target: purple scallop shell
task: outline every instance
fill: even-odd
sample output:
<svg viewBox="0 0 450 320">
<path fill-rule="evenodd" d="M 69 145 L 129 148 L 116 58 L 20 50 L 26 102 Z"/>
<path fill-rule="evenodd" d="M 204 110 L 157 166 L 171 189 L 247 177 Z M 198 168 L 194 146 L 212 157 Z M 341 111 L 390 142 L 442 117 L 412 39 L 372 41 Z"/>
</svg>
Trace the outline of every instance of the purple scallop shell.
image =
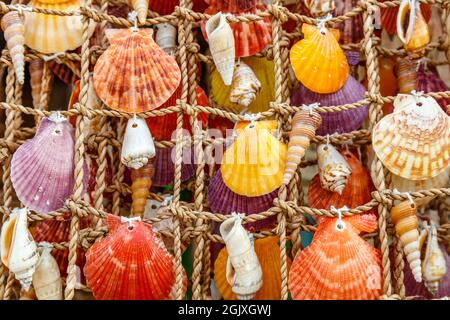
<svg viewBox="0 0 450 320">
<path fill-rule="evenodd" d="M 75 140 L 74 127 L 63 117 L 55 114 L 48 118 L 43 118 L 34 137 L 27 141 L 16 150 L 12 157 L 11 164 L 11 177 L 12 183 L 18 198 L 25 206 L 39 213 L 45 213 L 59 209 L 64 206 L 65 201 L 74 193 L 74 154 Z M 89 179 L 89 172 L 85 161 L 83 178 L 84 190 L 86 190 Z"/>
<path fill-rule="evenodd" d="M 354 66 L 358 64 L 360 61 L 360 52 L 356 51 L 347 51 L 344 53 L 347 59 L 347 61 L 350 66 Z"/>
<path fill-rule="evenodd" d="M 272 207 L 273 201 L 278 196 L 278 189 L 277 189 L 266 195 L 255 197 L 248 197 L 239 195 L 230 190 L 223 181 L 220 170 L 218 170 L 209 183 L 207 199 L 213 213 L 230 214 L 233 212 L 244 213 L 247 215 L 259 213 L 267 210 Z M 253 223 L 249 223 L 244 226 L 247 228 L 254 228 L 258 230 L 273 224 L 276 220 L 276 215 Z"/>
<path fill-rule="evenodd" d="M 321 94 L 313 92 L 308 89 L 301 84 L 294 90 L 291 99 L 291 103 L 294 105 L 310 104 L 318 102 L 321 104 L 321 107 L 331 106 L 335 106 L 353 103 L 362 100 L 366 91 L 363 85 L 356 80 L 356 79 L 349 75 L 345 84 L 339 91 L 329 94 Z M 321 113 L 322 119 L 322 123 L 316 133 L 323 136 L 329 134 L 350 132 L 358 129 L 362 124 L 368 112 L 368 106 L 364 106 L 359 108 L 338 112 Z"/>
<path fill-rule="evenodd" d="M 175 165 L 175 147 L 171 148 L 156 148 L 155 163 L 154 161 L 155 172 L 152 181 L 153 186 L 159 187 L 163 187 L 174 183 Z M 188 180 L 195 175 L 196 167 L 194 161 L 194 148 L 192 147 L 190 148 L 185 148 L 183 151 L 182 158 L 183 160 L 181 170 L 181 181 L 185 181 Z"/>
<path fill-rule="evenodd" d="M 441 92 L 450 90 L 443 80 L 439 76 L 439 75 L 436 71 L 429 68 L 428 69 L 421 65 L 417 73 L 417 78 L 416 82 L 417 86 L 417 91 L 422 91 L 426 93 L 431 92 Z M 436 100 L 444 111 L 445 112 L 450 115 L 447 111 L 447 105 L 450 105 L 450 99 L 446 98 L 436 99 Z"/>
</svg>

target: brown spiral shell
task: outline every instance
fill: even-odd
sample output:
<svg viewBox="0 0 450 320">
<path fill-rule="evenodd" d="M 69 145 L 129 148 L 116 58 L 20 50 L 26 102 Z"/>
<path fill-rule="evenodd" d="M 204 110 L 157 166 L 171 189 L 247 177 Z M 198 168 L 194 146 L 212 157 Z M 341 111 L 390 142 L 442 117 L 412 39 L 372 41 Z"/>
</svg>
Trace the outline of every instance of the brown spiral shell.
<svg viewBox="0 0 450 320">
<path fill-rule="evenodd" d="M 137 170 L 133 169 L 131 174 L 132 184 L 131 188 L 132 192 L 132 216 L 138 216 L 143 217 L 147 200 L 150 193 L 150 188 L 152 184 L 151 179 L 154 173 L 153 161 L 148 161 L 150 162 Z"/>
</svg>

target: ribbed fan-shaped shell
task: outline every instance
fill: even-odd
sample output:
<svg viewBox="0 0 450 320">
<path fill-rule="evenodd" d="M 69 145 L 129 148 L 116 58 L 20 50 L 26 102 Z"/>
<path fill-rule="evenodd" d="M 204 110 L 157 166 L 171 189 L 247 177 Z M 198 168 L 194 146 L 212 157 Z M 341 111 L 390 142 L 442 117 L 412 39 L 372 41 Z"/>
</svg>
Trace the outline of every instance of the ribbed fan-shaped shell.
<svg viewBox="0 0 450 320">
<path fill-rule="evenodd" d="M 321 299 L 326 300 L 332 299 L 347 300 L 367 300 L 377 299 L 382 293 L 381 253 L 366 242 L 366 241 L 359 237 L 361 220 L 365 220 L 362 224 L 368 229 L 376 230 L 377 224 L 375 215 L 359 215 L 343 219 L 345 226 L 343 230 L 338 230 L 336 218 L 328 218 L 320 223 L 311 244 L 304 250 L 299 252 L 293 262 L 289 273 L 288 286 L 294 299 L 301 300 Z"/>
<path fill-rule="evenodd" d="M 397 35 L 397 29 L 396 24 L 399 7 L 398 6 L 390 8 L 380 8 L 381 14 L 381 24 L 382 28 L 392 35 Z M 431 5 L 425 4 L 421 4 L 421 11 L 423 16 L 428 23 L 431 17 Z M 381 0 L 384 2 L 389 0 Z"/>
<path fill-rule="evenodd" d="M 154 186 L 161 187 L 173 184 L 174 183 L 175 165 L 175 155 L 176 151 L 175 147 L 171 148 L 160 148 L 156 147 L 155 149 L 156 153 L 154 162 L 155 172 L 152 181 Z M 182 158 L 183 160 L 181 170 L 181 181 L 185 181 L 188 180 L 195 175 L 196 167 L 194 161 L 194 148 L 187 147 L 183 149 Z"/>
<path fill-rule="evenodd" d="M 274 86 L 275 78 L 273 61 L 270 61 L 265 58 L 249 57 L 248 58 L 242 59 L 253 71 L 261 84 L 261 91 L 257 94 L 255 100 L 245 109 L 249 112 L 253 113 L 262 112 L 268 110 L 270 102 L 274 100 Z M 226 86 L 217 70 L 214 70 L 211 77 L 211 92 L 215 102 L 223 109 L 234 112 L 240 112 L 244 109 L 241 105 L 231 102 L 229 98 L 231 90 L 231 86 Z"/>
<path fill-rule="evenodd" d="M 48 64 L 50 68 L 57 77 L 66 84 L 74 84 L 75 82 L 79 80 L 78 76 L 72 72 L 73 71 L 64 64 L 60 64 L 55 61 L 49 61 Z"/>
<path fill-rule="evenodd" d="M 174 58 L 168 55 L 153 41 L 151 29 L 140 29 L 134 32 L 129 29 L 107 29 L 107 34 L 111 45 L 99 58 L 94 69 L 94 86 L 98 96 L 108 106 L 113 109 L 126 112 L 145 112 L 159 107 L 171 97 L 178 87 L 181 79 L 181 72 Z"/>
<path fill-rule="evenodd" d="M 320 103 L 321 107 L 331 106 L 335 106 L 354 103 L 363 99 L 366 90 L 365 90 L 364 86 L 351 76 L 349 76 L 345 84 L 341 89 L 334 93 L 328 94 L 321 94 L 311 91 L 300 83 L 296 90 L 292 93 L 291 102 L 294 105 L 311 104 L 316 102 Z M 318 135 L 325 135 L 329 134 L 350 132 L 359 128 L 360 128 L 368 112 L 368 106 L 364 106 L 359 108 L 336 112 L 320 113 L 322 118 L 322 122 L 320 126 L 317 130 Z"/>
<path fill-rule="evenodd" d="M 358 43 L 364 38 L 363 27 L 363 18 L 362 14 L 360 14 L 355 16 L 340 23 L 333 25 L 333 28 L 339 29 L 341 33 L 340 42 L 343 44 Z M 339 0 L 335 2 L 335 8 L 333 12 L 333 16 L 340 16 L 345 14 L 353 10 L 358 4 L 359 0 Z"/>
<path fill-rule="evenodd" d="M 378 157 L 390 171 L 404 178 L 415 180 L 421 180 L 435 177 L 447 168 L 450 162 L 450 120 L 433 98 L 424 96 L 416 97 L 409 95 L 398 95 L 394 103 L 394 113 L 386 116 L 375 125 L 372 136 L 373 148 Z"/>
<path fill-rule="evenodd" d="M 168 299 L 175 280 L 174 265 L 174 258 L 169 254 L 161 241 L 154 234 L 151 226 L 140 221 L 120 223 L 120 217 L 109 215 L 107 219 L 109 232 L 107 236 L 94 244 L 86 253 L 86 264 L 84 268 L 88 286 L 92 289 L 94 296 L 97 300 L 141 300 Z"/>
<path fill-rule="evenodd" d="M 417 86 L 416 84 L 417 91 L 422 91 L 426 93 L 431 92 L 442 92 L 450 90 L 443 80 L 439 76 L 437 72 L 429 67 L 420 66 L 420 67 L 417 73 Z M 435 99 L 439 104 L 445 113 L 446 112 L 450 116 L 450 109 L 447 109 L 447 106 L 450 105 L 450 98 Z"/>
<path fill-rule="evenodd" d="M 255 240 L 254 245 L 255 251 L 261 266 L 263 275 L 263 283 L 261 289 L 255 294 L 254 300 L 279 300 L 281 297 L 280 249 L 278 244 L 279 238 L 274 236 L 264 238 Z M 237 300 L 236 294 L 232 292 L 232 290 L 226 279 L 226 267 L 228 256 L 227 249 L 223 248 L 220 252 L 214 264 L 214 278 L 216 286 L 220 292 L 224 300 Z M 288 269 L 289 270 L 291 263 L 289 257 L 287 257 Z"/>
<path fill-rule="evenodd" d="M 345 83 L 349 73 L 349 66 L 346 58 L 338 43 L 339 37 L 339 31 L 335 29 L 326 29 L 322 32 L 317 26 L 303 24 L 302 29 L 305 38 L 298 42 L 291 48 L 290 55 L 291 64 L 298 80 L 306 87 L 312 91 L 323 94 L 337 92 Z"/>
<path fill-rule="evenodd" d="M 164 1 L 158 0 L 149 0 L 149 10 L 152 11 L 159 13 L 161 15 L 166 15 L 170 14 L 175 11 L 175 7 L 179 5 L 181 1 L 177 0 L 168 0 Z M 192 1 L 193 5 L 193 11 L 198 12 L 204 12 L 207 6 L 204 1 L 205 0 L 194 0 Z"/>
<path fill-rule="evenodd" d="M 75 181 L 74 180 L 74 149 L 75 143 L 74 128 L 62 117 L 55 114 L 49 118 L 43 118 L 36 133 L 35 137 L 29 140 L 19 147 L 13 155 L 11 163 L 11 178 L 13 186 L 18 198 L 24 205 L 33 210 L 40 213 L 44 213 L 59 209 L 63 206 L 66 200 L 73 194 Z M 88 172 L 86 164 L 84 164 L 84 186 L 87 187 L 88 177 Z"/>
<path fill-rule="evenodd" d="M 222 135 L 222 137 L 226 137 L 229 136 L 234 126 L 233 122 L 227 118 L 216 115 L 210 114 L 208 121 L 208 128 L 211 129 L 218 129 Z M 227 129 L 229 134 L 227 136 Z"/>
</svg>

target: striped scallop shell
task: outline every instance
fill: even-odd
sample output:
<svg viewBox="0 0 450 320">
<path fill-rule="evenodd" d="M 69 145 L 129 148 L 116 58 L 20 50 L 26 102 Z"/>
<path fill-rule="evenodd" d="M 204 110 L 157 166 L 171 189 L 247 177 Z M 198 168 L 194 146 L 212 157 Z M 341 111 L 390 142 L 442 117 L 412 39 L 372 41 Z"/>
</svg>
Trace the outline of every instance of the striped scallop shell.
<svg viewBox="0 0 450 320">
<path fill-rule="evenodd" d="M 153 176 L 152 181 L 153 186 L 160 187 L 170 185 L 174 183 L 175 167 L 175 155 L 176 151 L 175 147 L 171 148 L 160 148 L 156 147 L 155 149 L 156 153 L 154 161 L 155 172 Z M 194 161 L 194 147 L 185 147 L 182 152 L 181 181 L 183 182 L 188 180 L 195 175 L 196 167 Z"/>
<path fill-rule="evenodd" d="M 359 43 L 364 37 L 363 26 L 363 14 L 359 14 L 340 23 L 333 25 L 333 28 L 339 29 L 341 33 L 340 43 L 345 44 L 355 43 Z M 359 0 L 339 0 L 335 2 L 336 6 L 333 12 L 333 16 L 339 16 L 344 15 L 349 12 L 353 10 L 358 4 Z"/>
<path fill-rule="evenodd" d="M 155 12 L 159 13 L 161 15 L 168 15 L 175 11 L 176 6 L 180 6 L 180 1 L 178 0 L 149 0 L 149 10 Z M 192 0 L 193 6 L 192 10 L 196 12 L 198 12 L 203 13 L 207 6 L 204 0 Z"/>
<path fill-rule="evenodd" d="M 433 92 L 442 92 L 450 90 L 444 81 L 440 78 L 438 73 L 430 67 L 425 67 L 422 64 L 417 72 L 417 91 L 422 91 L 426 93 Z M 439 104 L 445 113 L 446 112 L 450 116 L 450 108 L 447 108 L 450 103 L 450 98 L 441 98 L 436 100 Z"/>
</svg>

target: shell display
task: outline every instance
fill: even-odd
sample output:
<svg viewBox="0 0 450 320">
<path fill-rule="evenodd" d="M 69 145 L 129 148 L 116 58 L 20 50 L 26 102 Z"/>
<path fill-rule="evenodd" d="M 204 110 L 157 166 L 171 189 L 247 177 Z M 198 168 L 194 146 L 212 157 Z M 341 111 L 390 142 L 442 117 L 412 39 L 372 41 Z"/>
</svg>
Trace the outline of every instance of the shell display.
<svg viewBox="0 0 450 320">
<path fill-rule="evenodd" d="M 42 85 L 42 81 L 44 64 L 43 60 L 37 59 L 33 60 L 29 63 L 30 82 L 33 105 L 35 108 L 39 108 L 40 104 L 41 93 Z"/>
<path fill-rule="evenodd" d="M 158 45 L 168 54 L 170 55 L 174 53 L 177 45 L 177 31 L 176 27 L 175 27 L 169 23 L 161 23 L 156 25 L 156 29 L 157 29 L 155 40 Z"/>
<path fill-rule="evenodd" d="M 155 172 L 152 181 L 153 185 L 157 187 L 162 187 L 170 185 L 174 183 L 175 169 L 175 160 L 176 148 L 160 148 L 156 147 L 156 154 L 154 160 L 154 164 Z M 188 180 L 195 175 L 196 170 L 196 166 L 194 162 L 194 148 L 187 146 L 183 148 L 182 153 L 181 180 L 183 182 Z"/>
<path fill-rule="evenodd" d="M 107 222 L 109 231 L 108 235 L 94 244 L 86 253 L 86 263 L 84 270 L 88 286 L 92 289 L 94 296 L 97 300 L 160 300 L 169 298 L 175 278 L 173 257 L 169 254 L 160 240 L 153 232 L 151 226 L 140 221 L 128 220 L 122 222 L 120 217 L 108 215 Z"/>
<path fill-rule="evenodd" d="M 28 209 L 24 208 L 15 208 L 3 224 L 1 230 L 0 238 L 1 258 L 2 263 L 14 274 L 16 279 L 20 281 L 21 287 L 26 290 L 31 286 L 32 281 L 32 277 L 39 259 L 39 255 L 37 251 L 37 247 L 28 229 L 27 220 Z"/>
<path fill-rule="evenodd" d="M 132 183 L 131 187 L 132 195 L 132 216 L 138 216 L 143 217 L 147 200 L 150 193 L 150 188 L 152 183 L 151 179 L 154 173 L 154 169 L 153 164 L 150 162 L 143 166 L 138 169 L 133 169 L 131 175 Z"/>
<path fill-rule="evenodd" d="M 447 268 L 446 261 L 444 254 L 440 247 L 438 243 L 437 230 L 435 225 L 431 222 L 431 226 L 427 226 L 427 235 L 428 233 L 427 241 L 424 258 L 422 262 L 423 278 L 425 285 L 428 289 L 433 295 L 437 295 L 439 291 L 439 285 L 441 280 L 447 272 Z"/>
<path fill-rule="evenodd" d="M 449 166 L 450 162 L 450 120 L 434 99 L 430 97 L 398 94 L 394 102 L 394 113 L 386 116 L 374 126 L 372 137 L 374 151 L 383 164 L 393 173 L 411 180 L 423 180 L 437 176 Z"/>
<path fill-rule="evenodd" d="M 422 279 L 422 271 L 420 257 L 419 242 L 418 219 L 416 215 L 417 206 L 409 201 L 404 201 L 391 208 L 391 219 L 395 226 L 395 229 L 401 243 L 408 262 L 416 281 L 421 283 Z"/>
<path fill-rule="evenodd" d="M 399 10 L 399 6 L 394 6 L 396 7 L 380 8 L 381 26 L 382 28 L 392 35 L 397 35 L 397 18 Z M 428 23 L 431 17 L 431 5 L 427 4 L 421 4 L 420 9 L 423 16 Z M 382 0 L 379 2 L 384 2 L 389 0 Z"/>
<path fill-rule="evenodd" d="M 363 85 L 350 75 L 343 87 L 335 93 L 327 94 L 319 94 L 311 91 L 301 84 L 293 91 L 291 98 L 291 104 L 300 106 L 304 104 L 308 105 L 316 102 L 320 103 L 321 107 L 335 106 L 354 103 L 363 99 L 366 91 Z M 368 106 L 363 106 L 358 108 L 337 112 L 329 112 L 321 113 L 322 122 L 317 130 L 316 134 L 324 136 L 328 134 L 350 132 L 359 129 L 367 115 L 368 111 Z"/>
<path fill-rule="evenodd" d="M 44 117 L 41 121 L 38 129 L 34 137 L 20 146 L 12 156 L 11 165 L 11 176 L 12 184 L 19 200 L 27 207 L 39 213 L 45 213 L 59 209 L 64 206 L 66 200 L 73 194 L 75 181 L 74 178 L 74 155 L 75 137 L 74 129 L 66 119 L 58 113 L 54 113 L 49 117 Z M 86 164 L 84 164 L 83 184 L 87 188 L 88 176 L 88 172 Z"/>
<path fill-rule="evenodd" d="M 221 167 L 221 172 L 223 180 L 227 187 L 235 193 L 243 196 L 252 197 L 261 196 L 269 193 L 278 188 L 281 184 L 285 167 L 287 152 L 287 147 L 273 136 L 271 132 L 256 122 L 255 124 L 249 124 L 244 130 L 238 130 L 238 134 L 236 139 L 223 155 Z"/>
<path fill-rule="evenodd" d="M 402 93 L 409 94 L 411 91 L 416 90 L 417 75 L 415 62 L 408 57 L 401 58 L 397 62 L 397 75 L 399 92 Z"/>
<path fill-rule="evenodd" d="M 247 233 L 241 224 L 241 218 L 238 214 L 222 222 L 220 226 L 220 233 L 225 243 L 229 257 L 226 266 L 226 279 L 229 284 L 239 300 L 249 300 L 253 298 L 256 292 L 261 289 L 263 282 L 262 268 L 255 252 L 254 246 Z"/>
<path fill-rule="evenodd" d="M 312 16 L 318 17 L 322 17 L 329 13 L 333 11 L 335 7 L 335 1 L 333 0 L 303 0 L 306 6 L 309 10 Z"/>
<path fill-rule="evenodd" d="M 437 72 L 429 67 L 420 66 L 417 72 L 417 81 L 416 86 L 418 91 L 423 91 L 424 93 L 449 91 L 450 89 L 446 84 L 439 76 Z M 450 109 L 447 108 L 450 103 L 450 98 L 441 98 L 436 100 L 439 104 L 445 113 L 446 112 L 450 116 Z"/>
<path fill-rule="evenodd" d="M 18 83 L 22 84 L 24 83 L 25 73 L 24 47 L 25 41 L 25 36 L 24 38 L 25 30 L 24 23 L 20 15 L 17 11 L 10 11 L 3 16 L 1 20 L 1 25 L 7 45 L 15 71 Z"/>
<path fill-rule="evenodd" d="M 39 300 L 63 300 L 62 282 L 58 265 L 55 259 L 51 254 L 52 247 L 49 243 L 39 244 L 44 246 L 38 262 L 35 271 L 33 275 L 33 286 L 35 290 L 36 295 Z"/>
<path fill-rule="evenodd" d="M 82 34 L 83 32 L 82 15 L 49 15 L 41 13 L 29 12 L 25 12 L 25 44 L 31 48 L 45 54 L 64 52 L 68 50 L 73 50 L 81 46 L 83 38 Z M 32 0 L 29 5 L 35 8 L 53 10 L 79 10 L 82 3 L 80 0 Z M 89 36 L 93 34 L 96 23 L 91 19 L 89 26 Z"/>
<path fill-rule="evenodd" d="M 137 16 L 139 23 L 145 23 L 149 6 L 149 0 L 130 0 L 130 3 L 132 7 L 137 14 Z"/>
<path fill-rule="evenodd" d="M 366 214 L 345 218 L 339 223 L 336 218 L 326 218 L 319 225 L 311 244 L 296 255 L 289 272 L 288 286 L 293 298 L 297 300 L 309 300 L 314 299 L 327 300 L 331 299 L 336 300 L 377 299 L 382 293 L 381 253 L 358 235 L 362 232 L 374 232 L 377 228 L 376 215 Z"/>
<path fill-rule="evenodd" d="M 94 68 L 94 87 L 99 98 L 109 107 L 119 111 L 135 113 L 148 111 L 159 107 L 171 97 L 178 87 L 181 79 L 181 72 L 174 58 L 168 55 L 153 41 L 151 29 L 140 29 L 135 32 L 129 29 L 107 29 L 106 34 L 111 45 L 99 58 Z"/>
<path fill-rule="evenodd" d="M 48 64 L 51 69 L 56 76 L 62 81 L 66 84 L 74 84 L 77 80 L 78 82 L 79 78 L 75 73 L 74 75 L 73 71 L 64 64 L 60 64 L 53 60 L 48 62 Z"/>
<path fill-rule="evenodd" d="M 315 132 L 321 123 L 321 116 L 315 111 L 310 112 L 305 110 L 302 110 L 295 113 L 291 123 L 293 127 L 289 133 L 289 140 L 286 165 L 283 177 L 283 184 L 288 185 L 307 150 L 309 147 L 311 139 L 315 136 Z"/>
<path fill-rule="evenodd" d="M 344 158 L 332 145 L 320 144 L 317 148 L 317 155 L 319 170 L 319 176 L 322 187 L 327 190 L 338 193 L 341 195 L 348 181 L 348 179 L 351 173 L 350 167 Z"/>
<path fill-rule="evenodd" d="M 254 101 L 257 95 L 261 89 L 261 84 L 256 76 L 249 66 L 243 62 L 241 62 L 236 65 L 234 72 L 233 79 L 231 86 L 232 88 L 230 94 L 230 102 L 238 104 L 246 108 Z"/>
<path fill-rule="evenodd" d="M 398 92 L 397 79 L 396 75 L 394 71 L 396 63 L 394 59 L 390 57 L 379 57 L 378 59 L 380 82 L 380 93 L 384 96 L 395 96 Z M 383 106 L 383 111 L 384 115 L 392 113 L 393 109 L 393 103 L 385 103 Z M 363 82 L 367 85 L 367 79 Z"/>
<path fill-rule="evenodd" d="M 149 159 L 155 156 L 155 148 L 152 136 L 145 120 L 140 118 L 130 118 L 128 121 L 124 136 L 121 153 L 121 160 L 126 166 L 136 170 L 144 166 L 148 163 Z"/>
<path fill-rule="evenodd" d="M 262 269 L 262 277 L 263 277 L 261 289 L 257 291 L 254 297 L 254 300 L 281 300 L 281 294 L 280 249 L 278 243 L 279 239 L 275 235 L 264 238 L 254 240 L 254 248 Z M 226 266 L 228 258 L 227 248 L 223 248 L 220 252 L 214 264 L 214 275 L 215 283 L 220 293 L 224 300 L 235 300 L 238 299 L 226 279 Z M 287 257 L 288 263 L 288 271 L 291 263 L 289 256 Z"/>
<path fill-rule="evenodd" d="M 316 26 L 307 24 L 303 24 L 302 29 L 305 38 L 295 44 L 290 51 L 290 62 L 297 78 L 305 87 L 314 92 L 325 94 L 335 92 L 344 86 L 349 74 L 349 66 L 346 58 L 338 43 L 339 37 L 339 30 L 326 28 L 320 29 Z"/>
<path fill-rule="evenodd" d="M 339 29 L 341 34 L 340 41 L 343 44 L 358 43 L 364 38 L 363 25 L 363 19 L 362 15 L 357 15 L 340 23 L 331 26 L 334 28 Z M 353 10 L 358 4 L 358 0 L 342 0 L 338 1 L 335 1 L 335 8 L 333 12 L 333 16 L 340 16 L 345 14 Z"/>
</svg>

